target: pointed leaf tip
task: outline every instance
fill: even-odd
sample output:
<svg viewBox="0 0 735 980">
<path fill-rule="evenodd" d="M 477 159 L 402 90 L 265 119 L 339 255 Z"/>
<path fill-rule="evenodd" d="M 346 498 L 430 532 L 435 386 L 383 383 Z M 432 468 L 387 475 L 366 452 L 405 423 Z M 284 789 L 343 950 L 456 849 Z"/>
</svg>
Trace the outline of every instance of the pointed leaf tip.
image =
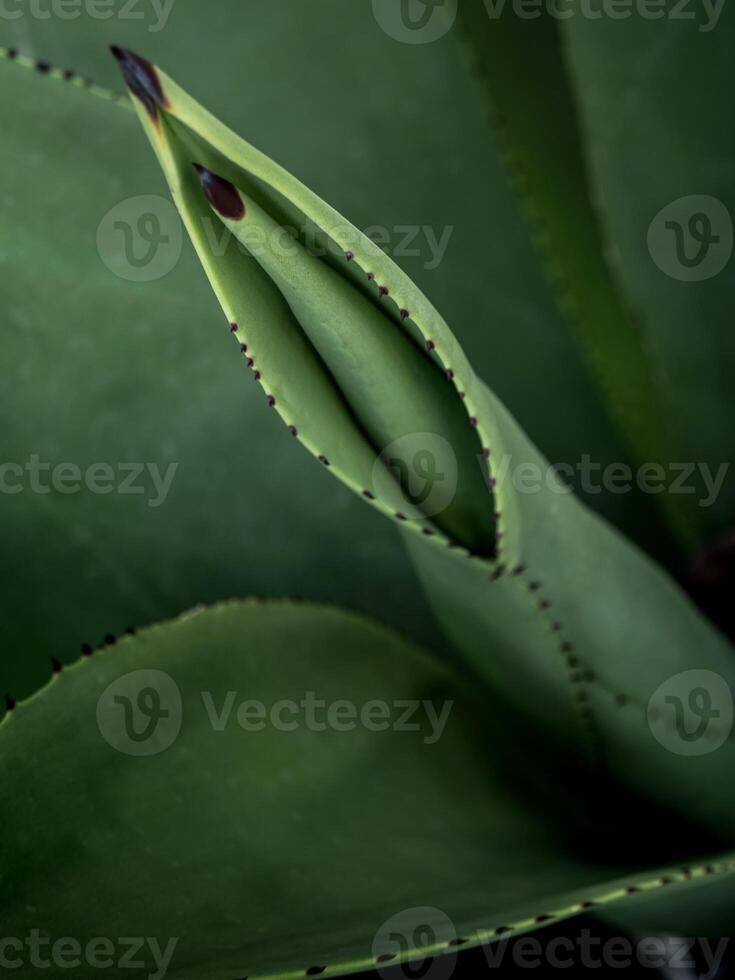
<svg viewBox="0 0 735 980">
<path fill-rule="evenodd" d="M 197 163 L 192 164 L 198 174 L 202 188 L 211 206 L 225 218 L 235 221 L 241 220 L 245 215 L 245 205 L 237 189 L 233 184 Z"/>
<path fill-rule="evenodd" d="M 169 103 L 164 94 L 158 73 L 152 63 L 130 51 L 117 45 L 110 45 L 110 51 L 117 61 L 126 84 L 131 92 L 142 102 L 151 118 L 156 121 L 158 107 L 167 108 Z"/>
</svg>

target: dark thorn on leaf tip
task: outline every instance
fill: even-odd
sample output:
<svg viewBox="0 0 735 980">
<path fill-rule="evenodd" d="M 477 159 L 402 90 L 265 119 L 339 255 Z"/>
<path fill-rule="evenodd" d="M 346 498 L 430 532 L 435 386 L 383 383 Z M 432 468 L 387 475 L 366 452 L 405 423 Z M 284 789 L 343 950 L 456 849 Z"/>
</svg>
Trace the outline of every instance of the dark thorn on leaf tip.
<svg viewBox="0 0 735 980">
<path fill-rule="evenodd" d="M 317 457 L 319 462 L 326 466 L 330 466 L 329 461 L 327 457 L 323 455 L 320 455 Z"/>
<path fill-rule="evenodd" d="M 199 164 L 193 163 L 194 168 L 198 174 L 203 191 L 211 206 L 223 217 L 234 221 L 238 221 L 244 218 L 246 212 L 245 205 L 236 187 L 229 181 L 215 174 Z"/>
<path fill-rule="evenodd" d="M 399 313 L 402 319 L 406 319 L 410 316 L 410 312 L 406 309 L 402 307 L 399 311 Z"/>
<path fill-rule="evenodd" d="M 16 708 L 16 703 L 14 699 L 7 694 L 5 694 L 5 707 L 8 712 L 12 711 Z"/>
<path fill-rule="evenodd" d="M 298 432 L 297 427 L 293 425 L 289 425 L 288 430 L 293 437 L 297 437 L 298 436 Z"/>
<path fill-rule="evenodd" d="M 51 661 L 53 673 L 56 674 L 60 673 L 62 670 L 62 665 L 60 661 L 55 657 L 51 657 Z"/>
<path fill-rule="evenodd" d="M 169 108 L 169 103 L 165 96 L 156 70 L 152 63 L 128 50 L 113 44 L 109 49 L 117 61 L 125 82 L 129 89 L 143 104 L 152 120 L 156 123 L 158 107 Z"/>
<path fill-rule="evenodd" d="M 375 500 L 375 496 L 374 495 L 371 491 L 367 490 L 363 490 L 363 496 L 365 497 L 369 500 Z"/>
<path fill-rule="evenodd" d="M 273 408 L 276 404 L 276 400 L 274 396 L 268 394 L 267 399 L 268 405 Z"/>
</svg>

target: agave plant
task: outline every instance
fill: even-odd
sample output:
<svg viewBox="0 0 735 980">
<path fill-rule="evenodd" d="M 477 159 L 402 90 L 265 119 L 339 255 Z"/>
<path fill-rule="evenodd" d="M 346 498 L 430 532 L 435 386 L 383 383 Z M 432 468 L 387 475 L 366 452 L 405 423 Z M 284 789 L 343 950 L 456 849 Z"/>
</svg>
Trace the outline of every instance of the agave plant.
<svg viewBox="0 0 735 980">
<path fill-rule="evenodd" d="M 724 90 L 730 67 L 724 14 L 715 32 L 669 21 L 491 17 L 485 4 L 466 5 L 440 41 L 412 48 L 380 32 L 385 4 L 263 3 L 190 7 L 135 54 L 143 30 L 119 22 L 126 43 L 103 54 L 99 26 L 89 17 L 51 34 L 45 20 L 28 20 L 25 44 L 1 49 L 7 192 L 3 196 L 7 446 L 4 473 L 6 715 L 1 724 L 4 952 L 11 968 L 46 963 L 87 978 L 115 966 L 158 977 L 211 978 L 337 975 L 435 957 L 449 971 L 459 948 L 486 947 L 592 912 L 637 931 L 724 936 L 734 900 L 733 698 L 735 663 L 720 608 L 734 489 L 723 477 L 731 454 L 727 269 L 671 276 L 669 241 L 690 271 L 681 199 L 698 193 L 727 211 L 730 137 L 688 96 L 674 122 L 660 108 L 687 91 L 680 65 L 695 58 L 704 76 L 697 91 Z M 462 239 L 433 270 L 393 258 L 364 231 L 372 208 L 394 228 L 423 213 Z M 579 455 L 649 475 L 627 494 L 571 491 L 567 467 Z M 258 126 L 283 168 L 210 113 L 158 65 L 178 58 L 183 77 L 239 128 Z M 690 460 L 708 496 L 651 490 L 650 477 Z M 728 239 L 700 199 L 688 233 L 724 250 Z M 132 274 L 149 263 L 129 250 L 134 237 L 173 258 L 162 275 Z M 215 65 L 192 60 L 205 29 L 221 45 Z M 119 69 L 128 94 L 85 79 Z M 69 51 L 82 60 L 85 76 L 51 64 Z M 656 59 L 647 46 L 664 30 L 670 56 Z M 428 5 L 410 29 L 423 30 L 443 5 Z M 169 195 L 195 249 L 184 250 Z"/>
</svg>

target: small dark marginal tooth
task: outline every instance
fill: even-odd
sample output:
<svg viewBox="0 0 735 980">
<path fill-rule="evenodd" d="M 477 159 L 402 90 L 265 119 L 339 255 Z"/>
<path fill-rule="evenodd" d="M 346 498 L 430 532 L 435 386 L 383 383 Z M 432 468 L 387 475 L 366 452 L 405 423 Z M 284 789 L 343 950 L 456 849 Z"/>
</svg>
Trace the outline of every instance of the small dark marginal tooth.
<svg viewBox="0 0 735 980">
<path fill-rule="evenodd" d="M 483 459 L 487 459 L 491 456 L 491 452 L 490 448 L 484 447 L 482 451 L 482 453 Z"/>
<path fill-rule="evenodd" d="M 353 260 L 354 258 L 354 253 L 350 250 L 348 250 L 345 254 L 346 259 L 348 262 Z"/>
<path fill-rule="evenodd" d="M 305 970 L 305 974 L 308 976 L 314 976 L 322 974 L 326 970 L 326 966 L 312 966 Z"/>
<path fill-rule="evenodd" d="M 16 706 L 16 701 L 9 695 L 5 693 L 5 707 L 8 712 L 10 712 L 14 710 Z"/>
<path fill-rule="evenodd" d="M 490 577 L 492 581 L 496 581 L 500 579 L 504 575 L 506 571 L 506 565 L 499 565 L 493 572 Z"/>
<path fill-rule="evenodd" d="M 640 889 L 636 886 L 629 886 L 625 888 L 625 893 L 629 895 L 639 893 Z"/>
<path fill-rule="evenodd" d="M 6 57 L 10 60 L 16 59 L 18 55 L 18 51 L 14 48 L 9 48 L 6 53 Z"/>
<path fill-rule="evenodd" d="M 563 641 L 560 646 L 560 650 L 565 653 L 569 652 L 573 649 L 572 644 L 568 641 Z"/>
<path fill-rule="evenodd" d="M 662 877 L 659 881 L 659 885 L 664 886 L 666 886 L 674 883 L 672 878 L 666 877 Z"/>
<path fill-rule="evenodd" d="M 446 372 L 446 376 L 451 382 L 454 378 L 454 373 L 452 369 L 447 369 Z"/>
<path fill-rule="evenodd" d="M 371 272 L 367 272 L 369 273 L 366 273 L 367 279 L 372 282 L 375 278 L 375 274 Z"/>
<path fill-rule="evenodd" d="M 116 638 L 113 634 L 109 633 L 104 636 L 104 643 L 107 645 L 114 645 L 116 642 Z"/>
<path fill-rule="evenodd" d="M 71 69 L 65 69 L 63 72 L 63 76 L 64 80 L 69 81 L 73 79 L 76 73 Z"/>
<path fill-rule="evenodd" d="M 541 587 L 541 583 L 537 581 L 533 581 L 528 583 L 528 590 L 532 592 L 537 591 Z"/>
<path fill-rule="evenodd" d="M 509 933 L 512 931 L 511 927 L 505 926 L 497 926 L 493 931 L 494 935 L 501 935 Z"/>
<path fill-rule="evenodd" d="M 559 621 L 554 621 L 550 624 L 550 628 L 552 632 L 558 632 L 562 629 L 562 625 Z"/>
<path fill-rule="evenodd" d="M 371 491 L 367 490 L 363 490 L 363 496 L 369 500 L 375 500 L 375 496 L 374 495 Z"/>
<path fill-rule="evenodd" d="M 136 635 L 136 629 L 133 627 L 128 626 L 125 631 L 125 635 L 132 636 Z"/>
<path fill-rule="evenodd" d="M 526 571 L 526 565 L 522 563 L 517 565 L 514 569 L 512 574 L 517 576 L 521 574 Z"/>
<path fill-rule="evenodd" d="M 579 659 L 575 656 L 571 656 L 567 658 L 567 665 L 570 670 L 576 670 L 580 665 Z"/>
<path fill-rule="evenodd" d="M 34 66 L 37 71 L 42 74 L 47 74 L 51 71 L 51 67 L 49 63 L 44 61 L 37 61 Z"/>
<path fill-rule="evenodd" d="M 421 532 L 423 535 L 428 536 L 432 536 L 435 534 L 434 533 L 431 529 L 427 528 L 423 528 Z"/>
<path fill-rule="evenodd" d="M 469 940 L 465 938 L 457 937 L 450 940 L 447 944 L 448 947 L 457 947 L 466 944 Z"/>
<path fill-rule="evenodd" d="M 93 652 L 91 645 L 85 642 L 81 644 L 81 654 L 84 656 L 91 656 Z"/>
<path fill-rule="evenodd" d="M 549 914 L 540 914 L 535 917 L 534 922 L 537 924 L 541 924 L 552 920 L 553 916 Z"/>
<path fill-rule="evenodd" d="M 496 530 L 495 533 L 495 537 L 496 541 L 502 539 L 503 537 L 503 532 Z"/>
<path fill-rule="evenodd" d="M 253 367 L 255 362 L 253 358 L 249 356 L 246 360 L 246 363 L 249 368 Z"/>
<path fill-rule="evenodd" d="M 688 878 L 692 876 L 692 872 L 691 868 L 687 867 L 682 867 L 680 870 L 683 875 Z"/>
<path fill-rule="evenodd" d="M 401 512 L 395 512 L 395 516 L 397 520 L 406 521 L 408 518 Z"/>
<path fill-rule="evenodd" d="M 117 61 L 125 82 L 132 94 L 136 96 L 143 104 L 152 120 L 157 123 L 158 107 L 168 108 L 170 104 L 164 95 L 158 74 L 152 63 L 128 50 L 113 44 L 109 49 Z"/>
<path fill-rule="evenodd" d="M 230 331 L 233 333 L 237 332 L 238 328 L 238 326 L 236 322 L 230 322 L 229 327 Z"/>
<path fill-rule="evenodd" d="M 261 379 L 261 375 L 260 371 L 256 370 L 253 372 L 253 376 L 256 381 L 258 381 Z"/>
<path fill-rule="evenodd" d="M 276 400 L 274 396 L 268 394 L 267 398 L 267 402 L 270 407 L 274 407 L 276 404 Z"/>
<path fill-rule="evenodd" d="M 410 311 L 404 308 L 399 309 L 399 313 L 402 319 L 406 319 L 410 317 Z"/>
<path fill-rule="evenodd" d="M 396 958 L 397 954 L 393 953 L 384 953 L 376 956 L 375 962 L 379 964 L 391 961 Z"/>
<path fill-rule="evenodd" d="M 580 903 L 580 908 L 587 909 L 596 907 L 598 903 L 591 900 L 587 900 Z"/>
<path fill-rule="evenodd" d="M 544 610 L 550 608 L 551 604 L 550 600 L 546 599 L 541 599 L 539 602 L 539 609 Z"/>
<path fill-rule="evenodd" d="M 62 670 L 62 665 L 60 661 L 56 657 L 52 656 L 51 658 L 52 669 L 54 674 L 59 674 Z"/>
<path fill-rule="evenodd" d="M 323 455 L 320 455 L 317 457 L 319 462 L 326 466 L 330 465 L 329 461 L 327 457 Z"/>
<path fill-rule="evenodd" d="M 426 342 L 426 347 L 428 351 L 431 351 L 435 349 L 435 344 L 432 339 L 427 339 Z"/>
<path fill-rule="evenodd" d="M 203 191 L 210 204 L 222 217 L 235 221 L 241 220 L 245 217 L 246 211 L 245 205 L 236 187 L 229 181 L 215 174 L 199 164 L 193 163 L 194 168 L 198 174 Z"/>
<path fill-rule="evenodd" d="M 469 423 L 471 427 L 476 428 L 478 425 L 478 421 L 476 417 L 471 416 L 469 419 Z"/>
<path fill-rule="evenodd" d="M 458 396 L 459 394 L 460 399 L 464 400 L 466 397 L 466 393 L 463 391 L 458 391 Z"/>
<path fill-rule="evenodd" d="M 497 485 L 497 481 L 495 477 L 489 477 L 488 480 L 488 486 L 490 489 L 494 489 Z"/>
<path fill-rule="evenodd" d="M 293 425 L 289 425 L 288 430 L 293 437 L 297 437 L 298 436 L 298 432 L 297 427 Z"/>
<path fill-rule="evenodd" d="M 381 296 L 385 296 L 389 295 L 389 291 L 387 287 L 380 285 L 378 288 L 379 293 Z"/>
<path fill-rule="evenodd" d="M 242 353 L 246 353 L 248 349 L 247 344 L 243 342 L 244 343 L 240 343 L 240 350 Z"/>
</svg>

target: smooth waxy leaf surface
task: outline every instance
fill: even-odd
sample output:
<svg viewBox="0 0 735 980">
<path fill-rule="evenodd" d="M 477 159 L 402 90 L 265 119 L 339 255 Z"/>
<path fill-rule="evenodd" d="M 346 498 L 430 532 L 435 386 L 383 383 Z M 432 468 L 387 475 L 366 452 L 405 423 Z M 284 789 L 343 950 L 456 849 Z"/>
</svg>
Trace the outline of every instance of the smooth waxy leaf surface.
<svg viewBox="0 0 735 980">
<path fill-rule="evenodd" d="M 62 955 L 81 979 L 99 975 L 98 961 L 117 963 L 136 937 L 145 937 L 124 972 L 133 976 L 165 975 L 175 980 L 231 980 L 236 976 L 303 976 L 306 971 L 337 974 L 427 955 L 426 951 L 454 956 L 454 940 L 485 943 L 596 907 L 646 900 L 732 877 L 732 859 L 650 870 L 651 855 L 669 866 L 659 819 L 620 797 L 583 805 L 572 773 L 552 770 L 542 741 L 534 743 L 500 709 L 490 717 L 449 670 L 383 628 L 336 610 L 283 603 L 221 605 L 145 630 L 64 670 L 28 702 L 19 704 L 0 726 L 3 935 L 24 938 L 39 931 L 42 959 L 51 960 L 58 941 L 72 936 Z M 650 852 L 645 858 L 627 856 L 620 832 L 629 825 Z M 415 706 L 408 730 L 398 723 L 407 706 Z M 31 955 L 29 946 L 5 950 L 11 958 Z"/>
<path fill-rule="evenodd" d="M 159 69 L 134 55 L 118 52 L 138 114 L 152 142 L 227 316 L 240 300 L 227 290 L 232 277 L 253 275 L 253 255 L 228 253 L 227 280 L 220 276 L 221 261 L 205 246 L 204 218 L 192 192 L 201 162 L 191 155 L 207 149 L 221 171 L 201 190 L 202 200 L 245 240 L 250 204 L 265 213 L 282 228 L 289 221 L 303 237 L 307 228 L 318 228 L 329 248 L 321 260 L 355 291 L 355 303 L 369 295 L 395 330 L 413 343 L 413 356 L 443 369 L 481 449 L 479 459 L 492 488 L 497 555 L 494 561 L 471 555 L 433 519 L 402 521 L 418 568 L 442 624 L 477 673 L 558 738 L 635 789 L 730 840 L 735 832 L 732 790 L 724 787 L 734 752 L 731 723 L 735 670 L 731 648 L 659 568 L 592 514 L 569 493 L 499 401 L 477 377 L 443 318 L 391 259 L 375 251 L 370 242 L 303 185 L 216 120 Z M 691 759 L 656 730 L 675 718 L 674 697 L 686 704 L 694 689 L 711 684 L 722 723 L 714 728 L 718 746 Z M 291 294 L 298 269 L 285 273 L 272 256 L 258 262 L 257 273 L 268 272 L 251 301 L 280 297 L 292 316 L 290 336 L 297 337 L 309 288 Z M 309 386 L 294 368 L 274 363 L 274 380 L 286 386 L 294 406 L 314 409 Z M 267 338 L 270 323 L 249 304 L 238 306 L 238 330 L 256 345 Z M 360 484 L 348 451 L 333 470 L 350 485 Z M 344 324 L 349 351 L 359 363 L 360 343 L 348 336 L 354 319 Z M 351 394 L 335 381 L 334 390 L 349 402 Z M 390 513 L 392 506 L 376 498 L 374 506 Z M 690 671 L 699 671 L 699 679 L 689 691 Z M 324 289 L 321 299 L 327 307 L 332 293 Z M 329 330 L 329 315 L 323 312 L 321 326 Z M 536 488 L 524 485 L 530 471 Z M 358 443 L 358 426 L 348 444 Z"/>
</svg>

